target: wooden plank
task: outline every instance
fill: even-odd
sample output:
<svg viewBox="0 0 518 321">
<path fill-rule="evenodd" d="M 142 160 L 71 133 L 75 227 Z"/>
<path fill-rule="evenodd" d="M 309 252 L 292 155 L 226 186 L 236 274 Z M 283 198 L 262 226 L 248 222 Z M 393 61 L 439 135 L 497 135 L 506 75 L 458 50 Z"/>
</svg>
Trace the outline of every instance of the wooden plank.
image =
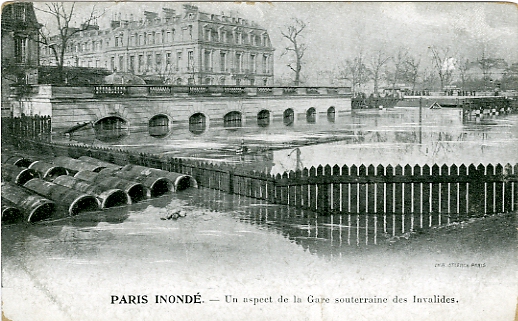
<svg viewBox="0 0 518 321">
<path fill-rule="evenodd" d="M 415 213 L 422 213 L 422 196 L 421 191 L 423 183 L 414 183 L 413 186 L 413 205 L 412 212 Z M 416 176 L 420 176 L 421 174 L 421 168 L 419 165 L 415 165 L 413 169 L 413 175 Z"/>
<path fill-rule="evenodd" d="M 450 183 L 441 183 L 440 186 L 440 212 L 449 215 L 450 211 L 451 200 L 450 197 Z M 441 171 L 441 175 L 449 175 L 449 167 L 445 164 L 443 165 L 442 165 L 440 169 Z"/>
<path fill-rule="evenodd" d="M 295 205 L 297 208 L 301 208 L 303 203 L 302 196 L 302 187 L 301 185 L 297 185 L 295 188 L 295 195 L 296 193 L 295 200 Z M 299 180 L 302 174 L 303 173 L 299 170 L 298 169 L 295 173 L 295 179 L 298 180 Z"/>
<path fill-rule="evenodd" d="M 342 183 L 341 186 L 341 208 L 343 213 L 350 213 L 350 200 L 349 196 L 350 192 L 350 184 L 348 183 Z M 342 178 L 350 176 L 349 175 L 349 168 L 347 165 L 343 165 L 341 171 L 341 176 Z"/>
<path fill-rule="evenodd" d="M 451 220 L 456 221 L 460 220 L 459 219 L 459 195 L 458 191 L 459 185 L 458 183 L 451 183 L 450 186 L 449 196 L 450 200 L 450 216 Z M 450 174 L 454 175 L 458 175 L 458 168 L 455 164 L 450 167 Z"/>
<path fill-rule="evenodd" d="M 468 208 L 468 184 L 466 183 L 459 183 L 459 197 L 458 195 L 459 203 L 459 211 L 458 209 L 460 219 L 463 219 L 468 211 L 467 206 Z M 467 177 L 467 168 L 463 163 L 459 168 L 459 177 Z"/>
<path fill-rule="evenodd" d="M 353 183 L 350 188 L 350 205 L 351 213 L 359 213 L 359 197 L 358 192 L 359 188 L 359 184 Z M 350 177 L 358 177 L 358 168 L 356 165 L 352 165 L 350 169 Z"/>
<path fill-rule="evenodd" d="M 309 193 L 309 185 L 306 184 L 301 186 L 301 192 L 302 204 L 302 208 L 307 209 L 309 208 L 309 199 L 308 201 Z M 301 179 L 302 179 L 309 176 L 309 170 L 306 168 L 304 168 L 302 172 L 302 174 Z"/>
<path fill-rule="evenodd" d="M 386 209 L 386 213 L 393 213 L 394 211 L 394 183 L 387 183 L 385 187 L 386 193 L 385 199 Z M 390 178 L 390 177 L 394 175 L 394 168 L 390 165 L 389 164 L 386 168 L 386 176 Z"/>
<path fill-rule="evenodd" d="M 433 213 L 440 213 L 440 187 L 439 183 L 432 183 L 431 190 L 431 200 L 432 204 L 431 211 Z M 432 167 L 432 176 L 439 177 L 440 175 L 440 169 L 438 165 L 434 164 Z M 434 220 L 435 221 L 431 224 L 434 225 L 438 224 L 438 222 Z M 432 217 L 436 218 L 439 217 L 435 215 Z"/>
<path fill-rule="evenodd" d="M 430 187 L 431 183 L 423 183 L 422 186 L 422 211 L 425 215 L 431 212 L 430 207 L 431 202 L 430 201 L 431 191 Z M 424 165 L 422 169 L 422 175 L 426 176 L 427 175 L 431 175 L 431 171 L 429 166 L 428 165 Z"/>
<path fill-rule="evenodd" d="M 396 183 L 394 187 L 394 203 L 395 213 L 399 214 L 403 212 L 403 197 L 404 199 L 403 190 L 403 183 Z M 397 165 L 395 168 L 395 175 L 398 176 L 402 176 L 403 174 L 403 169 L 401 165 Z"/>
<path fill-rule="evenodd" d="M 309 189 L 309 207 L 312 211 L 316 211 L 317 209 L 317 198 L 316 191 L 317 193 L 316 184 L 310 184 Z M 310 178 L 311 177 L 316 177 L 316 168 L 312 166 L 309 171 Z"/>
<path fill-rule="evenodd" d="M 512 196 L 513 192 L 512 187 L 513 182 L 506 181 L 504 185 L 504 197 L 505 195 L 504 202 L 504 212 L 509 212 L 513 211 L 512 202 Z M 504 177 L 506 177 L 513 174 L 513 170 L 512 166 L 509 163 L 505 165 L 504 170 Z"/>
<path fill-rule="evenodd" d="M 376 183 L 376 201 L 375 199 L 376 205 L 376 213 L 385 213 L 385 207 L 386 203 L 385 194 L 386 192 L 385 187 L 385 183 Z M 385 175 L 385 168 L 381 164 L 376 167 L 376 176 L 380 177 L 384 177 Z"/>
<path fill-rule="evenodd" d="M 297 194 L 296 188 L 298 187 L 293 185 L 289 187 L 288 194 L 288 202 L 290 206 L 295 206 L 296 202 Z M 294 171 L 290 171 L 288 175 L 290 180 L 292 181 L 296 181 L 297 179 L 297 178 Z"/>
<path fill-rule="evenodd" d="M 403 213 L 409 213 L 413 212 L 413 208 L 412 204 L 414 200 L 413 198 L 414 190 L 413 192 L 414 186 L 417 184 L 409 183 L 404 183 L 403 186 L 403 195 L 404 199 L 403 204 Z M 409 164 L 404 167 L 404 175 L 408 177 L 413 175 L 412 174 L 412 168 Z"/>
<path fill-rule="evenodd" d="M 496 186 L 494 182 L 488 182 L 484 183 L 485 194 L 484 199 L 485 200 L 484 213 L 496 213 L 495 202 L 494 203 L 495 199 Z M 494 171 L 495 169 L 493 165 L 489 164 L 486 169 L 486 174 L 489 175 L 494 175 Z"/>
<path fill-rule="evenodd" d="M 496 182 L 495 184 L 494 182 L 495 188 L 494 204 L 495 208 L 494 209 L 495 213 L 502 213 L 504 210 L 504 183 L 498 182 Z M 503 167 L 501 164 L 497 164 L 495 168 L 495 174 L 498 176 L 503 176 L 503 171 L 504 173 Z"/>
<path fill-rule="evenodd" d="M 376 211 L 376 184 L 372 183 L 367 185 L 367 213 L 375 213 Z M 376 168 L 372 165 L 369 165 L 369 166 L 367 170 L 367 175 L 370 176 L 375 176 L 376 172 Z"/>
<path fill-rule="evenodd" d="M 334 212 L 336 213 L 340 211 L 341 205 L 341 195 L 340 184 L 334 183 L 333 186 L 332 195 L 333 201 L 332 199 L 333 204 L 332 207 Z M 339 176 L 340 174 L 340 168 L 338 165 L 334 165 L 332 169 L 332 175 L 335 176 Z"/>
<path fill-rule="evenodd" d="M 358 196 L 357 194 L 358 200 L 358 212 L 364 214 L 367 212 L 367 184 L 363 183 L 364 184 L 358 184 Z M 367 175 L 367 171 L 366 166 L 362 164 L 358 169 L 358 176 L 361 177 L 366 177 Z"/>
<path fill-rule="evenodd" d="M 469 183 L 468 192 L 468 211 L 473 214 L 480 213 L 484 211 L 485 195 L 483 178 L 485 171 L 485 167 L 481 164 L 476 168 L 472 163 L 468 168 L 468 174 L 471 180 L 471 183 Z"/>
</svg>

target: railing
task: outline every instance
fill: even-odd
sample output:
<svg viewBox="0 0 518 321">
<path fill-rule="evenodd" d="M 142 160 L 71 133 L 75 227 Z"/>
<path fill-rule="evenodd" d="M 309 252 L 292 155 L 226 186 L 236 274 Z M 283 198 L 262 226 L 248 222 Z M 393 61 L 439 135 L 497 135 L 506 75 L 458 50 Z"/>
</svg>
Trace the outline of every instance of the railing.
<svg viewBox="0 0 518 321">
<path fill-rule="evenodd" d="M 303 87 L 299 86 L 295 87 L 261 86 L 240 86 L 206 85 L 186 85 L 188 86 L 179 85 L 92 85 L 94 96 L 101 97 L 109 96 L 110 97 L 127 97 L 147 95 L 145 96 L 152 96 L 184 94 L 193 95 L 211 95 L 215 93 L 231 96 L 241 95 L 245 96 L 252 92 L 257 96 L 299 96 L 303 95 L 322 96 L 330 96 L 351 97 L 350 87 Z"/>
<path fill-rule="evenodd" d="M 220 165 L 179 158 L 167 158 L 156 155 L 77 145 L 61 145 L 29 140 L 18 140 L 18 148 L 56 156 L 68 156 L 76 158 L 84 155 L 120 165 L 135 164 L 191 175 L 197 180 L 199 186 L 268 201 L 272 203 L 307 209 L 324 214 L 334 213 L 339 214 L 379 214 L 391 213 L 398 214 L 428 214 L 437 213 L 452 217 L 468 214 L 484 215 L 492 213 L 511 212 L 517 210 L 518 192 L 518 164 L 477 165 L 426 166 L 363 166 L 320 166 L 277 175 L 249 171 L 238 167 L 224 164 Z"/>
<path fill-rule="evenodd" d="M 1 121 L 2 141 L 23 139 L 27 139 L 50 140 L 52 124 L 50 116 L 42 116 L 36 115 L 34 116 L 10 117 L 2 117 Z"/>
</svg>

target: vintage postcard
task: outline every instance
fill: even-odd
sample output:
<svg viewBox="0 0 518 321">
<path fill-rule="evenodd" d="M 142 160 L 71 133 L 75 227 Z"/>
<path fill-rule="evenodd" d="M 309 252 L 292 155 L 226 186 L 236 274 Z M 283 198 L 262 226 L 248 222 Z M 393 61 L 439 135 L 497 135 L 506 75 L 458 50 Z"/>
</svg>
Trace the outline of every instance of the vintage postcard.
<svg viewBox="0 0 518 321">
<path fill-rule="evenodd" d="M 459 320 L 510 321 L 516 319 L 516 220 L 518 197 L 518 7 L 514 3 L 478 2 L 81 2 L 10 1 L 2 3 L 1 198 L 1 282 L 2 320 L 22 321 L 175 320 Z"/>
</svg>

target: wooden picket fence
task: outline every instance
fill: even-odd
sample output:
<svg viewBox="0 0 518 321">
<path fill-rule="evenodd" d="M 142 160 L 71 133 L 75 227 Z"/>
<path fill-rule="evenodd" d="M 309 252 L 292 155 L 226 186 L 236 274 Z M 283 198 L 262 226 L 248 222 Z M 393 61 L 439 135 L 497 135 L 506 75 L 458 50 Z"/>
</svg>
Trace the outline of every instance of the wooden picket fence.
<svg viewBox="0 0 518 321">
<path fill-rule="evenodd" d="M 25 141 L 20 148 L 39 152 L 48 155 L 78 157 L 85 155 L 120 165 L 135 164 L 191 175 L 197 180 L 199 186 L 268 201 L 274 204 L 281 204 L 314 211 L 324 214 L 344 213 L 357 214 L 368 213 L 372 214 L 425 213 L 465 214 L 470 213 L 486 214 L 516 211 L 518 195 L 518 164 L 476 165 L 412 166 L 354 166 L 319 166 L 282 174 L 272 175 L 248 170 L 226 164 L 214 164 L 187 159 L 164 157 L 157 155 L 78 145 L 60 145 L 37 141 Z"/>
</svg>

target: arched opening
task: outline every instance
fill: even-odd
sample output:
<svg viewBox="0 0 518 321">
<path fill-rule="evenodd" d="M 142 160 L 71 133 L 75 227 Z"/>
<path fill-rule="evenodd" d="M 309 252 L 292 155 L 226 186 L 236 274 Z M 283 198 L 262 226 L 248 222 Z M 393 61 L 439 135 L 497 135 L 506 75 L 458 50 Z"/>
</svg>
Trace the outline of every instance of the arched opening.
<svg viewBox="0 0 518 321">
<path fill-rule="evenodd" d="M 332 106 L 328 108 L 327 112 L 327 116 L 328 122 L 335 122 L 335 116 L 336 118 L 335 111 L 335 107 Z"/>
<path fill-rule="evenodd" d="M 233 111 L 228 113 L 224 116 L 224 127 L 227 128 L 235 128 L 242 127 L 242 114 L 237 111 Z"/>
<path fill-rule="evenodd" d="M 189 119 L 189 131 L 194 134 L 199 134 L 203 133 L 206 129 L 206 117 L 204 114 L 200 113 L 196 113 L 192 115 L 191 115 Z"/>
<path fill-rule="evenodd" d="M 258 126 L 262 127 L 266 127 L 269 126 L 270 122 L 270 111 L 268 110 L 261 110 L 257 115 L 257 122 Z"/>
<path fill-rule="evenodd" d="M 316 109 L 312 107 L 308 109 L 306 113 L 306 119 L 307 123 L 315 123 L 316 121 Z"/>
<path fill-rule="evenodd" d="M 129 130 L 128 126 L 127 121 L 119 117 L 115 116 L 110 116 L 101 119 L 95 123 L 94 127 L 96 138 L 103 142 L 107 142 L 116 141 L 121 139 L 125 137 L 129 134 Z"/>
<path fill-rule="evenodd" d="M 289 126 L 293 125 L 294 121 L 294 113 L 293 109 L 289 108 L 290 109 L 286 109 L 283 114 L 283 121 L 284 125 Z"/>
<path fill-rule="evenodd" d="M 168 135 L 170 131 L 169 130 L 169 119 L 166 115 L 160 114 L 162 115 L 156 115 L 154 116 L 149 120 L 148 125 L 149 135 L 153 137 L 162 138 Z"/>
</svg>

